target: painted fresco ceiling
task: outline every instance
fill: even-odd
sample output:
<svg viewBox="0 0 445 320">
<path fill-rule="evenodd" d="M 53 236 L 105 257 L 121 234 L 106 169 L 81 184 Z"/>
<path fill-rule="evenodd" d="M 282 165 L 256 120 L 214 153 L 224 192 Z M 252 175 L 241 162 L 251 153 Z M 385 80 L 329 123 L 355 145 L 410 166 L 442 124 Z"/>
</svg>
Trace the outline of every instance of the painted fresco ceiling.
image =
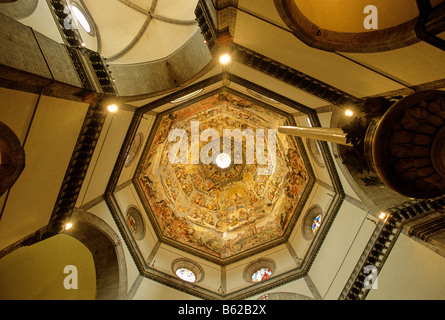
<svg viewBox="0 0 445 320">
<path fill-rule="evenodd" d="M 228 92 L 223 91 L 204 98 L 200 101 L 183 105 L 160 114 L 157 119 L 136 172 L 135 180 L 150 219 L 159 237 L 168 243 L 219 261 L 226 261 L 282 240 L 295 223 L 301 210 L 301 200 L 309 181 L 308 168 L 300 152 L 299 143 L 294 137 L 286 136 L 268 129 L 276 129 L 282 125 L 291 125 L 293 120 L 286 113 L 262 103 L 255 103 Z M 246 136 L 241 140 L 223 134 L 228 128 L 232 132 L 253 133 L 255 145 L 253 149 Z M 223 169 L 216 164 L 216 157 L 223 152 L 230 153 L 231 165 Z M 195 132 L 198 128 L 201 135 L 209 129 L 214 129 L 211 137 L 201 137 L 197 143 Z M 201 157 L 196 161 L 198 142 Z"/>
</svg>

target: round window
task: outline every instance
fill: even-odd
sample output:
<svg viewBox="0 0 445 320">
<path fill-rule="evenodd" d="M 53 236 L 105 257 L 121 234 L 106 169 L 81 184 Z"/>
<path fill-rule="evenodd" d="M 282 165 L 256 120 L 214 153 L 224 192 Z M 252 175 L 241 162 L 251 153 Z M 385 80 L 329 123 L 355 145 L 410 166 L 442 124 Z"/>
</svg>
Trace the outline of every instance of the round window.
<svg viewBox="0 0 445 320">
<path fill-rule="evenodd" d="M 204 276 L 204 270 L 196 263 L 190 260 L 181 258 L 176 260 L 172 264 L 172 270 L 177 277 L 182 280 L 191 283 L 197 283 L 203 280 Z"/>
<path fill-rule="evenodd" d="M 313 221 L 312 226 L 312 230 L 313 234 L 316 234 L 319 229 L 321 225 L 322 219 L 322 215 L 318 215 Z"/>
<path fill-rule="evenodd" d="M 322 224 L 325 217 L 321 207 L 318 205 L 313 205 L 308 211 L 305 216 L 304 221 L 302 225 L 303 237 L 307 240 L 312 240 L 316 235 L 321 227 Z"/>
<path fill-rule="evenodd" d="M 127 212 L 127 222 L 129 226 L 130 230 L 132 233 L 136 233 L 137 229 L 136 222 L 134 218 L 129 214 Z"/>
<path fill-rule="evenodd" d="M 324 162 L 324 161 L 319 141 L 312 139 L 306 139 L 306 141 L 308 148 L 310 154 L 318 166 L 323 167 L 325 167 Z"/>
<path fill-rule="evenodd" d="M 130 231 L 133 235 L 136 240 L 142 240 L 145 236 L 145 225 L 141 214 L 137 208 L 133 207 L 129 207 L 127 211 L 126 217 L 126 221 Z"/>
<path fill-rule="evenodd" d="M 89 20 L 84 12 L 81 8 L 74 4 L 72 4 L 71 9 L 72 12 L 77 21 L 80 25 L 87 33 L 92 34 L 93 32 L 91 25 L 89 21 Z"/>
<path fill-rule="evenodd" d="M 267 279 L 272 275 L 272 271 L 268 268 L 261 268 L 252 274 L 252 282 L 259 282 L 263 281 Z"/>
<path fill-rule="evenodd" d="M 274 261 L 270 259 L 263 258 L 252 262 L 244 268 L 243 277 L 246 282 L 253 283 L 251 282 L 257 283 L 265 280 L 271 277 L 276 270 L 276 266 Z"/>
<path fill-rule="evenodd" d="M 194 273 L 190 270 L 186 268 L 180 268 L 176 270 L 176 275 L 181 279 L 185 281 L 193 283 L 196 282 L 196 277 Z"/>
</svg>

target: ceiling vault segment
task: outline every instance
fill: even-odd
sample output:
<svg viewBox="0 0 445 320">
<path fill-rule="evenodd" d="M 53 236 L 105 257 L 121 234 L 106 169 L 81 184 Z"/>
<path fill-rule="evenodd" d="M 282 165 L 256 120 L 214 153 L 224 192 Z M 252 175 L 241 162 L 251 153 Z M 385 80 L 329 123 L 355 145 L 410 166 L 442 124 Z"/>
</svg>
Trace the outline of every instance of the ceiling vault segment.
<svg viewBox="0 0 445 320">
<path fill-rule="evenodd" d="M 139 41 L 145 33 L 147 30 L 152 20 L 152 18 L 149 14 L 141 28 L 137 34 L 129 44 L 123 49 L 119 52 L 107 58 L 110 62 L 111 62 L 120 58 L 129 52 Z M 143 9 L 138 6 L 127 0 L 118 0 L 121 2 L 135 10 L 139 12 Z M 150 9 L 150 12 L 155 10 L 157 4 L 157 0 L 154 0 Z"/>
<path fill-rule="evenodd" d="M 150 10 L 148 10 L 148 11 L 141 7 L 128 0 L 118 0 L 122 3 L 133 9 L 138 12 L 148 16 L 150 16 L 154 19 L 164 22 L 173 24 L 182 25 L 195 25 L 197 24 L 196 20 L 185 20 L 175 19 L 156 14 L 155 12 L 157 0 L 152 5 Z"/>
<path fill-rule="evenodd" d="M 155 19 L 167 23 L 187 26 L 192 25 L 196 25 L 196 20 L 182 20 L 165 17 L 157 14 L 155 12 L 157 4 L 157 0 L 153 1 L 151 7 L 148 11 L 128 0 L 118 0 L 122 3 L 138 12 L 143 14 L 147 16 L 146 20 L 137 34 L 129 44 L 123 49 L 119 52 L 107 58 L 107 60 L 111 62 L 117 60 L 125 55 L 134 48 L 144 35 L 147 31 L 152 20 Z"/>
<path fill-rule="evenodd" d="M 118 0 L 122 3 L 140 13 L 145 14 L 143 15 L 148 15 L 148 12 L 152 12 L 155 8 L 157 3 L 157 0 L 153 2 L 153 3 L 150 10 L 148 11 L 141 7 L 135 4 L 129 0 Z"/>
</svg>

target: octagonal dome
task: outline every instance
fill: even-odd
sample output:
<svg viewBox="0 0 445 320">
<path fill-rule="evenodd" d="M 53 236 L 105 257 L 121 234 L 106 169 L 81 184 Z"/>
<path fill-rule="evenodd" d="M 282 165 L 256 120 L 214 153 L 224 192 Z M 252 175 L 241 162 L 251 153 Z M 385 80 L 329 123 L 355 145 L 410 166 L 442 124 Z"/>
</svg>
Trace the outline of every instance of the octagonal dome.
<svg viewBox="0 0 445 320">
<path fill-rule="evenodd" d="M 248 254 L 252 254 L 284 242 L 301 212 L 301 197 L 308 189 L 311 176 L 308 172 L 309 163 L 300 150 L 300 141 L 294 137 L 277 133 L 276 128 L 283 125 L 292 125 L 293 120 L 291 116 L 280 110 L 246 97 L 242 97 L 231 91 L 217 90 L 192 103 L 187 103 L 159 114 L 135 174 L 134 181 L 150 219 L 160 240 L 171 245 L 218 263 L 228 263 Z M 230 161 L 227 167 L 217 166 L 216 158 L 225 153 Z"/>
</svg>

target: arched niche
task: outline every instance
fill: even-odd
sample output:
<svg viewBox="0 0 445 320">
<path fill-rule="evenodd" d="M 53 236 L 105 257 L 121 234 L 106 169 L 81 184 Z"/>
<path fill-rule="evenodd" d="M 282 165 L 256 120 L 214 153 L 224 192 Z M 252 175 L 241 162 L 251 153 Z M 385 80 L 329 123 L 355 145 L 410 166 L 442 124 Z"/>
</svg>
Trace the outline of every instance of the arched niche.
<svg viewBox="0 0 445 320">
<path fill-rule="evenodd" d="M 12 187 L 19 177 L 25 166 L 25 153 L 18 138 L 12 130 L 4 123 L 0 122 L 0 196 L 4 194 L 8 189 Z"/>
<path fill-rule="evenodd" d="M 96 287 L 94 263 L 91 252 L 79 241 L 69 235 L 59 234 L 29 246 L 22 247 L 0 259 L 0 300 L 95 300 Z"/>
<path fill-rule="evenodd" d="M 96 216 L 87 212 L 75 210 L 70 221 L 72 227 L 63 233 L 70 235 L 84 244 L 91 252 L 94 260 L 96 275 L 96 300 L 125 300 L 127 291 L 127 273 L 124 252 L 119 236 L 112 229 L 107 223 Z"/>
</svg>

